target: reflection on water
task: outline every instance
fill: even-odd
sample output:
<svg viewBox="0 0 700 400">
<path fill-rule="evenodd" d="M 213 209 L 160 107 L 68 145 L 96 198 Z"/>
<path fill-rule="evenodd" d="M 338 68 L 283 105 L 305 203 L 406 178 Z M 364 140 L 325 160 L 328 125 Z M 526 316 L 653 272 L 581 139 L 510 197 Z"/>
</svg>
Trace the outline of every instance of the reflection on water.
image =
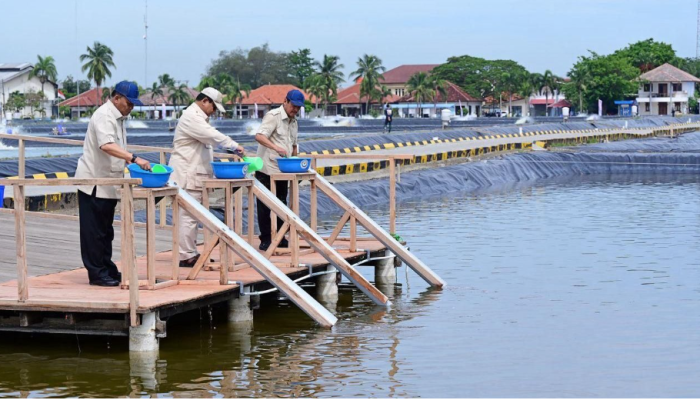
<svg viewBox="0 0 700 400">
<path fill-rule="evenodd" d="M 8 339 L 0 343 L 0 391 L 6 396 L 150 396 L 156 394 L 179 397 L 307 396 L 438 397 L 681 397 L 698 395 L 700 366 L 700 212 L 698 177 L 655 178 L 588 178 L 509 191 L 485 193 L 401 205 L 398 228 L 413 250 L 450 285 L 443 291 L 430 291 L 418 276 L 399 269 L 396 284 L 381 284 L 394 303 L 389 309 L 378 308 L 360 292 L 342 286 L 337 303 L 330 304 L 341 321 L 331 330 L 319 329 L 291 303 L 263 297 L 252 324 L 228 324 L 225 310 L 203 310 L 171 319 L 158 356 L 129 355 L 124 340 L 77 337 Z M 373 211 L 380 221 L 386 222 L 387 215 Z"/>
</svg>

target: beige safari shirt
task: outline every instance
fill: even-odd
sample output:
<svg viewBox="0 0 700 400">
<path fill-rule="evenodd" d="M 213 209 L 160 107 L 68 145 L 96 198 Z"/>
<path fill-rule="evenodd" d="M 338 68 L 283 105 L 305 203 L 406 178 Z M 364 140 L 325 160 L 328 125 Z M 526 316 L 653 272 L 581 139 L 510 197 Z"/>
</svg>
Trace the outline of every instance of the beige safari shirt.
<svg viewBox="0 0 700 400">
<path fill-rule="evenodd" d="M 296 119 L 290 119 L 284 110 L 283 106 L 269 111 L 265 116 L 257 133 L 263 134 L 274 144 L 286 149 L 288 156 L 292 156 L 292 147 L 298 145 L 298 123 Z M 257 156 L 262 158 L 264 165 L 260 172 L 268 175 L 275 174 L 280 172 L 276 159 L 279 158 L 279 154 L 275 151 L 260 144 L 259 143 L 257 151 Z"/>
<path fill-rule="evenodd" d="M 125 123 L 127 116 L 123 116 L 110 100 L 97 109 L 90 120 L 84 141 L 83 154 L 78 161 L 75 177 L 84 179 L 105 178 L 123 178 L 126 161 L 112 156 L 101 150 L 102 146 L 111 143 L 115 143 L 125 149 L 127 145 Z M 97 185 L 96 198 L 119 199 L 116 186 Z M 89 195 L 93 192 L 95 185 L 78 186 L 79 190 Z"/>
<path fill-rule="evenodd" d="M 209 124 L 207 116 L 196 103 L 192 103 L 183 113 L 179 120 L 175 131 L 173 143 L 174 149 L 169 162 L 174 171 L 171 175 L 171 181 L 183 188 L 189 190 L 202 190 L 202 179 L 212 178 L 213 174 L 211 163 L 213 159 L 213 146 L 215 145 L 227 148 L 238 148 L 237 142 L 220 132 Z"/>
</svg>

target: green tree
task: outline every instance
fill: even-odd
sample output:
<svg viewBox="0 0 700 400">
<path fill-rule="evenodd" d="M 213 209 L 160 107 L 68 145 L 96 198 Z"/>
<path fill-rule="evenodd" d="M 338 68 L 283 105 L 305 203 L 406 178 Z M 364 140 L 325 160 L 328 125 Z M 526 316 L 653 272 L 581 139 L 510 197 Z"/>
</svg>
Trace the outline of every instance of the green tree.
<svg viewBox="0 0 700 400">
<path fill-rule="evenodd" d="M 55 82 L 57 79 L 57 72 L 54 59 L 52 56 L 42 57 L 39 55 L 37 55 L 38 60 L 30 73 L 29 78 L 38 77 L 41 83 L 42 87 L 42 92 L 45 93 L 44 89 L 44 85 L 47 81 L 51 81 Z"/>
<path fill-rule="evenodd" d="M 165 73 L 166 74 L 159 75 L 158 78 L 159 87 L 164 88 L 169 88 L 175 86 L 176 83 L 174 79 L 169 74 Z"/>
<path fill-rule="evenodd" d="M 568 74 L 570 81 L 562 85 L 562 91 L 567 99 L 571 99 L 578 98 L 579 102 L 578 112 L 584 112 L 585 108 L 583 103 L 587 90 L 589 77 L 585 68 L 586 66 L 582 64 L 577 68 L 572 68 Z"/>
<path fill-rule="evenodd" d="M 323 77 L 319 74 L 315 74 L 306 79 L 306 83 L 304 88 L 307 94 L 314 96 L 315 104 L 315 109 L 318 109 L 318 104 L 319 100 L 323 97 L 325 85 L 324 87 Z"/>
<path fill-rule="evenodd" d="M 240 83 L 256 88 L 268 83 L 294 83 L 293 74 L 290 69 L 289 63 L 287 59 L 288 55 L 283 52 L 276 52 L 271 50 L 268 44 L 261 45 L 248 50 L 239 48 L 231 52 L 223 51 L 219 53 L 219 57 L 211 62 L 205 74 L 207 76 L 214 76 L 220 73 L 225 73 L 232 76 L 236 76 Z"/>
<path fill-rule="evenodd" d="M 604 109 L 614 107 L 614 101 L 635 94 L 638 89 L 638 78 L 640 74 L 640 69 L 632 65 L 628 58 L 614 54 L 603 56 L 589 50 L 590 56 L 580 56 L 568 75 L 585 75 L 586 90 L 581 94 L 585 108 L 589 110 L 596 109 L 598 99 L 602 100 Z"/>
<path fill-rule="evenodd" d="M 324 55 L 322 62 L 315 62 L 315 67 L 319 70 L 318 74 L 320 77 L 323 90 L 322 98 L 324 102 L 324 116 L 328 105 L 337 95 L 338 85 L 344 81 L 343 74 L 340 69 L 344 68 L 344 65 L 339 63 L 339 57 L 331 55 Z"/>
<path fill-rule="evenodd" d="M 288 66 L 288 70 L 291 74 L 290 76 L 298 87 L 305 87 L 306 81 L 315 72 L 314 67 L 314 61 L 308 48 L 305 48 L 298 51 L 292 51 L 286 58 Z"/>
<path fill-rule="evenodd" d="M 110 97 L 113 90 L 113 88 L 111 87 L 105 87 L 107 88 L 102 88 L 101 97 L 101 102 L 104 104 Z"/>
<path fill-rule="evenodd" d="M 184 84 L 179 84 L 181 85 L 170 87 L 170 93 L 168 97 L 169 101 L 172 102 L 175 107 L 177 113 L 179 113 L 179 105 L 183 105 L 191 100 L 190 92 L 189 94 L 188 87 Z"/>
<path fill-rule="evenodd" d="M 248 85 L 242 85 L 237 81 L 232 81 L 222 86 L 222 92 L 226 97 L 226 101 L 229 101 L 233 103 L 234 107 L 232 114 L 234 118 L 240 119 L 242 112 L 239 108 L 238 105 L 240 101 L 247 96 L 251 89 Z"/>
<path fill-rule="evenodd" d="M 650 38 L 645 40 L 634 43 L 622 49 L 615 51 L 613 55 L 627 58 L 632 65 L 638 68 L 643 73 L 655 68 L 666 63 L 676 63 L 677 59 L 676 54 L 671 45 L 661 42 L 657 42 Z"/>
<path fill-rule="evenodd" d="M 497 90 L 502 86 L 503 73 L 507 72 L 512 74 L 527 73 L 526 69 L 515 61 L 509 60 L 490 60 L 464 55 L 465 56 L 449 57 L 446 63 L 434 68 L 431 73 L 458 85 L 468 93 L 477 97 L 498 96 Z"/>
<path fill-rule="evenodd" d="M 113 60 L 113 51 L 108 47 L 99 42 L 95 41 L 93 47 L 94 48 L 87 47 L 87 53 L 80 55 L 80 61 L 87 61 L 82 67 L 81 71 L 83 72 L 88 71 L 87 78 L 94 81 L 99 91 L 101 85 L 107 77 L 111 77 L 111 72 L 109 67 L 115 67 Z"/>
<path fill-rule="evenodd" d="M 433 95 L 434 109 L 437 114 L 437 99 L 438 95 L 442 96 L 443 100 L 447 101 L 448 88 L 447 81 L 443 79 L 437 75 L 430 74 L 428 77 L 429 85 L 433 91 Z"/>
<path fill-rule="evenodd" d="M 417 72 L 408 79 L 407 83 L 407 87 L 409 91 L 413 96 L 418 105 L 418 117 L 422 118 L 422 102 L 431 100 L 435 93 L 427 73 L 423 72 Z"/>
<path fill-rule="evenodd" d="M 164 96 L 163 86 L 160 86 L 158 82 L 153 82 L 152 87 L 147 90 L 151 97 L 151 101 L 153 102 L 153 115 L 155 119 L 156 108 L 157 106 L 156 102 L 156 98 Z"/>
<path fill-rule="evenodd" d="M 62 82 L 62 88 L 63 92 L 67 99 L 73 97 L 78 93 L 78 88 L 80 91 L 80 93 L 84 93 L 90 89 L 90 81 L 86 80 L 81 80 L 75 81 L 71 75 L 68 75 Z"/>
<path fill-rule="evenodd" d="M 26 106 L 26 102 L 25 95 L 17 91 L 13 91 L 9 96 L 7 102 L 8 107 L 12 110 L 16 112 L 20 112 Z"/>
<path fill-rule="evenodd" d="M 382 62 L 380 58 L 374 55 L 363 54 L 365 56 L 358 58 L 357 63 L 358 69 L 350 73 L 350 77 L 355 81 L 362 79 L 360 86 L 360 98 L 366 97 L 366 112 L 369 113 L 369 105 L 372 100 L 377 98 L 380 103 L 382 98 L 379 88 L 381 80 L 385 79 L 382 73 L 387 70 L 382 64 Z"/>
<path fill-rule="evenodd" d="M 508 93 L 508 98 L 509 102 L 508 109 L 508 113 L 511 117 L 513 115 L 512 106 L 512 100 L 514 95 L 521 92 L 526 82 L 529 83 L 530 74 L 526 72 L 520 71 L 515 71 L 511 72 L 504 72 L 501 77 L 501 88 Z M 528 98 L 531 94 L 531 92 L 527 94 Z"/>
</svg>

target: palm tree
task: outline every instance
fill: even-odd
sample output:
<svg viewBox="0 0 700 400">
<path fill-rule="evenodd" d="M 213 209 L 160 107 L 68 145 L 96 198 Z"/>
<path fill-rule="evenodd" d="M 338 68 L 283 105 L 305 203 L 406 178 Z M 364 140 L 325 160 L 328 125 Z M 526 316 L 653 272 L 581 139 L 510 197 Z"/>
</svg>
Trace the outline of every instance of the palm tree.
<svg viewBox="0 0 700 400">
<path fill-rule="evenodd" d="M 542 82 L 542 89 L 545 90 L 545 116 L 549 116 L 548 109 L 549 105 L 548 104 L 548 96 L 551 91 L 552 94 L 555 83 L 556 76 L 549 70 L 546 70 L 543 75 Z"/>
<path fill-rule="evenodd" d="M 172 102 L 176 109 L 176 111 L 179 115 L 179 105 L 184 104 L 189 101 L 191 97 L 186 84 L 181 84 L 178 86 L 174 86 L 170 88 L 170 93 L 168 99 Z"/>
<path fill-rule="evenodd" d="M 113 88 L 109 87 L 105 88 L 102 88 L 102 91 L 100 96 L 101 100 L 102 103 L 104 104 L 106 100 L 108 100 L 113 90 Z"/>
<path fill-rule="evenodd" d="M 362 58 L 358 58 L 357 65 L 358 65 L 358 69 L 350 73 L 352 79 L 356 81 L 361 78 L 362 80 L 360 84 L 360 99 L 365 95 L 367 99 L 366 106 L 366 112 L 369 113 L 369 104 L 371 100 L 379 95 L 379 100 L 380 102 L 382 97 L 377 89 L 379 85 L 379 80 L 384 78 L 382 74 L 386 69 L 382 64 L 381 59 L 376 56 L 365 54 Z"/>
<path fill-rule="evenodd" d="M 158 77 L 159 86 L 162 87 L 173 87 L 175 84 L 175 80 L 170 75 L 166 73 L 159 76 Z"/>
<path fill-rule="evenodd" d="M 530 79 L 523 79 L 519 84 L 516 89 L 518 94 L 526 100 L 526 104 L 528 108 L 529 113 L 530 98 L 535 90 L 535 87 Z M 523 109 L 523 114 L 525 111 Z"/>
<path fill-rule="evenodd" d="M 51 55 L 44 58 L 37 54 L 38 62 L 34 66 L 32 70 L 29 75 L 29 78 L 38 77 L 41 83 L 42 87 L 42 92 L 44 92 L 44 84 L 48 81 L 57 81 L 57 72 L 54 59 Z"/>
<path fill-rule="evenodd" d="M 432 87 L 433 93 L 434 109 L 437 115 L 437 99 L 439 93 L 442 97 L 445 102 L 447 101 L 448 87 L 447 81 L 443 79 L 436 75 L 429 75 L 428 79 L 431 89 Z"/>
<path fill-rule="evenodd" d="M 316 73 L 308 77 L 305 81 L 305 91 L 310 95 L 314 96 L 315 104 L 315 109 L 318 109 L 318 105 L 319 99 L 323 96 L 324 90 L 323 79 L 321 75 Z"/>
<path fill-rule="evenodd" d="M 153 103 L 153 115 L 155 119 L 156 106 L 157 106 L 156 102 L 156 98 L 157 96 L 161 96 L 161 98 L 164 94 L 163 89 L 157 82 L 153 82 L 152 86 L 148 91 L 150 92 L 151 96 L 151 100 Z"/>
<path fill-rule="evenodd" d="M 339 63 L 339 56 L 334 56 L 324 55 L 323 61 L 320 63 L 316 60 L 315 65 L 319 72 L 322 87 L 323 87 L 324 115 L 329 102 L 337 95 L 338 85 L 344 81 L 343 74 L 340 69 L 344 68 L 344 65 Z"/>
<path fill-rule="evenodd" d="M 421 103 L 423 100 L 432 99 L 434 92 L 432 85 L 426 73 L 424 72 L 417 72 L 408 79 L 407 86 L 409 91 L 413 96 L 418 105 L 418 116 L 422 118 L 422 107 Z"/>
<path fill-rule="evenodd" d="M 234 109 L 232 113 L 233 117 L 238 117 L 240 120 L 240 114 L 238 104 L 243 98 L 247 97 L 247 95 L 251 90 L 249 85 L 245 84 L 241 85 L 239 81 L 233 81 L 233 80 L 221 87 L 222 93 L 225 94 L 227 102 L 230 101 L 234 104 Z"/>
<path fill-rule="evenodd" d="M 587 89 L 587 84 L 588 80 L 587 71 L 584 69 L 579 68 L 575 68 L 570 71 L 569 76 L 571 80 L 570 83 L 576 90 L 579 96 L 579 106 L 578 113 L 583 112 L 583 96 Z"/>
<path fill-rule="evenodd" d="M 112 57 L 113 57 L 113 51 L 108 47 L 96 41 L 93 46 L 93 48 L 87 47 L 87 53 L 80 56 L 80 61 L 88 60 L 81 68 L 82 72 L 88 71 L 87 76 L 89 80 L 94 80 L 99 91 L 101 85 L 107 77 L 111 77 L 111 72 L 109 67 L 115 67 Z"/>
</svg>

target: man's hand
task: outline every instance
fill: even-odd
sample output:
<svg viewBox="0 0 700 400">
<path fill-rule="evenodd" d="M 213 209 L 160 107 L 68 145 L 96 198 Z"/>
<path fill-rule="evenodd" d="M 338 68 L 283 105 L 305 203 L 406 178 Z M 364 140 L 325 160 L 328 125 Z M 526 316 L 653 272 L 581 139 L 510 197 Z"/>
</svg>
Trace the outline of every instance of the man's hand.
<svg viewBox="0 0 700 400">
<path fill-rule="evenodd" d="M 240 156 L 241 157 L 245 156 L 245 148 L 243 146 L 239 145 L 236 149 L 236 151 Z"/>
<path fill-rule="evenodd" d="M 278 153 L 280 157 L 287 157 L 287 150 L 280 146 L 277 146 L 274 150 Z"/>
<path fill-rule="evenodd" d="M 151 170 L 151 167 L 150 162 L 144 159 L 137 157 L 135 161 L 136 164 L 144 170 L 149 171 Z"/>
</svg>

